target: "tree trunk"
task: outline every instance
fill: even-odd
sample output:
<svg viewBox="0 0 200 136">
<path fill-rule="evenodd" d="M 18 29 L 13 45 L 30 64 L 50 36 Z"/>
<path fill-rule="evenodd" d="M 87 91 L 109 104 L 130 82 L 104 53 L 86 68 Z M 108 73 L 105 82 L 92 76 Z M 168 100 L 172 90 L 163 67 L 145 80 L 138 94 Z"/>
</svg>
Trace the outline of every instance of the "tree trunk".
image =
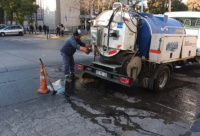
<svg viewBox="0 0 200 136">
<path fill-rule="evenodd" d="M 10 20 L 10 25 L 12 25 L 13 19 L 13 11 L 11 11 L 10 16 L 11 17 Z"/>
<path fill-rule="evenodd" d="M 4 19 L 4 11 L 1 7 L 0 10 L 0 24 L 3 24 L 5 22 Z"/>
<path fill-rule="evenodd" d="M 24 29 L 24 34 L 26 34 L 26 28 L 24 26 L 24 22 L 23 20 L 22 26 Z"/>
</svg>

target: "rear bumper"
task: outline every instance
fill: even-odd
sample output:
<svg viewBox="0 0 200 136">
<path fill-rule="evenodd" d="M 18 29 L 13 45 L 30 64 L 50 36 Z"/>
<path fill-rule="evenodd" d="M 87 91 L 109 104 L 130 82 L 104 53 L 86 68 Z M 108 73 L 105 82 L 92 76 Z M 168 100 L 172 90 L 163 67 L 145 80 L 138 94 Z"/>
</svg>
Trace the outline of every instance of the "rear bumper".
<svg viewBox="0 0 200 136">
<path fill-rule="evenodd" d="M 99 68 L 96 67 L 91 64 L 92 65 L 81 64 L 83 63 L 79 63 L 77 64 L 76 65 L 76 69 L 78 69 L 84 71 L 84 72 L 100 78 L 106 80 L 119 84 L 130 87 L 134 85 L 138 85 L 138 80 L 134 81 L 133 80 L 132 78 L 124 75 L 118 74 L 114 72 L 110 72 L 106 70 Z"/>
</svg>

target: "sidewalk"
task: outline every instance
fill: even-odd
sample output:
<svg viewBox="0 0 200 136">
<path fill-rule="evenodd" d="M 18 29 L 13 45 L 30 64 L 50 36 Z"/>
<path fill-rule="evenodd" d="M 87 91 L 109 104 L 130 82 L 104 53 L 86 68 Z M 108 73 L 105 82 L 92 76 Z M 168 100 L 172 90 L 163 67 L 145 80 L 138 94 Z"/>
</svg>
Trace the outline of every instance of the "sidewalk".
<svg viewBox="0 0 200 136">
<path fill-rule="evenodd" d="M 51 34 L 49 40 L 67 40 L 71 35 L 72 37 L 72 34 L 64 35 L 63 37 L 61 36 L 56 36 L 56 34 Z M 39 33 L 35 34 L 24 34 L 24 36 L 29 37 L 39 38 L 43 39 L 47 39 L 47 36 L 43 34 L 37 34 Z M 90 40 L 91 39 L 89 34 L 87 35 L 83 35 L 81 38 L 81 40 Z"/>
</svg>

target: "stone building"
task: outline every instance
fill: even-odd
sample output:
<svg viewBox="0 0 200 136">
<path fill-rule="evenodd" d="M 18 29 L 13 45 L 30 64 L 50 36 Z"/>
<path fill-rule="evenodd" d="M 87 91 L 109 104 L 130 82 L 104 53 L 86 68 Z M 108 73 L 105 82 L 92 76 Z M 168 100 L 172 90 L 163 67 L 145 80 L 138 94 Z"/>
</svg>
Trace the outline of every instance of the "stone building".
<svg viewBox="0 0 200 136">
<path fill-rule="evenodd" d="M 37 22 L 38 26 L 43 24 L 48 25 L 51 30 L 55 29 L 57 24 L 59 23 L 63 24 L 66 28 L 70 29 L 71 27 L 75 27 L 80 25 L 80 5 L 79 0 L 36 0 L 36 2 L 39 6 L 40 7 L 37 14 Z M 40 18 L 38 17 L 42 15 L 43 17 L 42 22 Z"/>
<path fill-rule="evenodd" d="M 80 5 L 79 0 L 60 0 L 60 12 L 61 10 L 60 17 L 60 21 L 63 25 L 67 27 L 74 26 L 79 26 L 80 24 Z"/>
</svg>

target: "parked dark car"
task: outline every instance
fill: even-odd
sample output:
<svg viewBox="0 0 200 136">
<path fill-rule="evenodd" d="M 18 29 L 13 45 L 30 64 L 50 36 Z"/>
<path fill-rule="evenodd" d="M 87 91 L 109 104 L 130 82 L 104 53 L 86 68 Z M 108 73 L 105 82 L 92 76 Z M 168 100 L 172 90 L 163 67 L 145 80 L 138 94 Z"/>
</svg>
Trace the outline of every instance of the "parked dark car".
<svg viewBox="0 0 200 136">
<path fill-rule="evenodd" d="M 23 36 L 24 32 L 24 30 L 22 26 L 18 25 L 14 25 L 10 26 L 6 26 L 5 28 L 1 29 L 0 30 L 0 34 L 1 36 L 12 35 L 16 35 Z"/>
</svg>

